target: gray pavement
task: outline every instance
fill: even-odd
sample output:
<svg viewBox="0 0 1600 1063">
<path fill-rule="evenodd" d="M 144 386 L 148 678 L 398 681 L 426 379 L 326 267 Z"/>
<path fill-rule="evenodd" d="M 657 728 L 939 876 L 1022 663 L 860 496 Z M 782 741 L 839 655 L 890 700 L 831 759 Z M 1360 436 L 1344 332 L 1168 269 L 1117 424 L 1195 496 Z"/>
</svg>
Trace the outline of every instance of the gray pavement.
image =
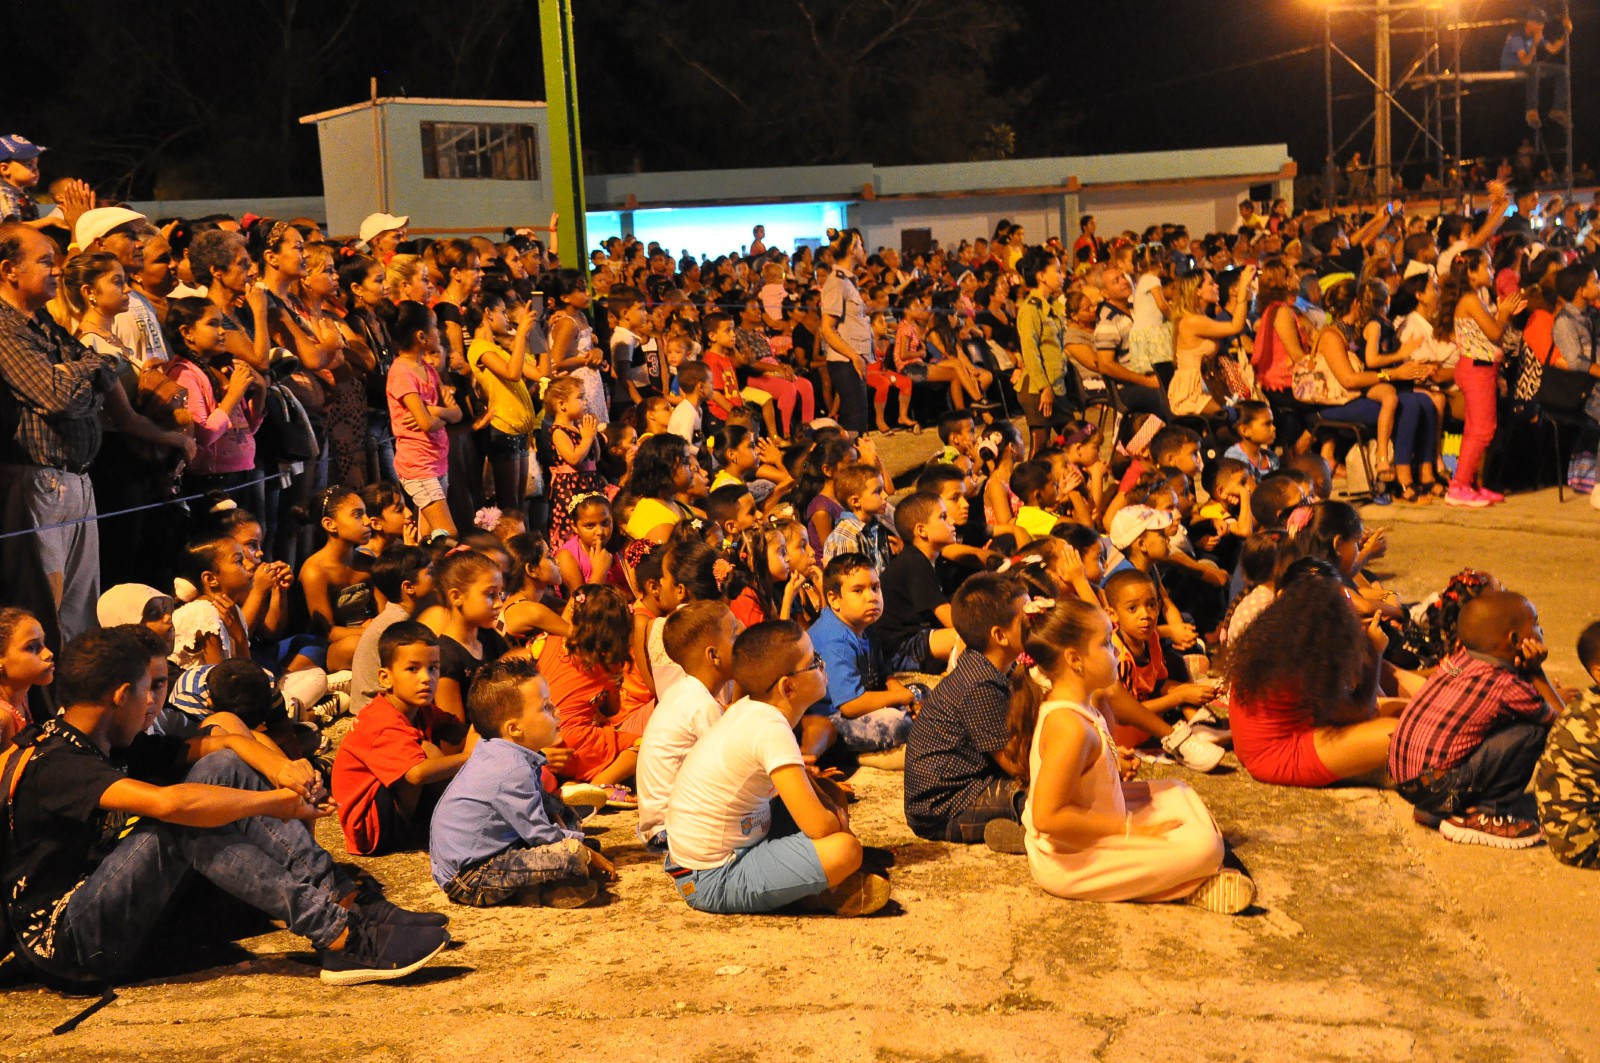
<svg viewBox="0 0 1600 1063">
<path fill-rule="evenodd" d="M 1306 792 L 1256 785 L 1240 770 L 1199 777 L 1168 767 L 1155 772 L 1187 778 L 1202 795 L 1261 890 L 1259 908 L 1234 920 L 1178 907 L 1064 903 L 1035 889 L 1023 859 L 915 839 L 903 823 L 899 775 L 862 770 L 854 823 L 866 842 L 894 851 L 895 904 L 879 918 L 711 917 L 689 912 L 633 836 L 628 812 L 598 818 L 623 874 L 607 906 L 590 910 L 452 910 L 458 947 L 407 985 L 325 988 L 301 939 L 256 924 L 238 939 L 243 952 L 192 952 L 186 935 L 162 947 L 168 972 L 122 991 L 119 1000 L 64 1037 L 47 1032 L 82 1005 L 36 989 L 4 994 L 0 1058 L 518 1060 L 539 1056 L 625 1060 L 1148 1060 L 1558 1060 L 1594 1058 L 1599 1031 L 1595 918 L 1600 876 L 1560 867 L 1543 848 L 1512 854 L 1453 845 L 1414 824 L 1395 795 L 1358 787 Z M 1395 506 L 1365 510 L 1369 522 L 1390 528 L 1393 581 L 1409 599 L 1439 586 L 1463 565 L 1488 567 L 1539 604 L 1557 678 L 1578 681 L 1571 643 L 1582 624 L 1595 617 L 1600 517 L 1583 499 L 1558 507 L 1551 491 L 1485 513 Z M 445 908 L 420 853 L 362 861 L 403 905 Z M 339 853 L 337 827 L 325 823 L 318 835 Z"/>
</svg>

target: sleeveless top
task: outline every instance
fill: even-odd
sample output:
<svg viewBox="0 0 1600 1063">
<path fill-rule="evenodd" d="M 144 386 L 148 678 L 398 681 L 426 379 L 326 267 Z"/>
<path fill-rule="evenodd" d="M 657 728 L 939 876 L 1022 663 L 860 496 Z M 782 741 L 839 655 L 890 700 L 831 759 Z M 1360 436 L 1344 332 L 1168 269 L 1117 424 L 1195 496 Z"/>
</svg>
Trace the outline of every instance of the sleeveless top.
<svg viewBox="0 0 1600 1063">
<path fill-rule="evenodd" d="M 1096 761 L 1084 773 L 1079 782 L 1089 790 L 1075 802 L 1090 811 L 1124 817 L 1127 812 L 1121 781 L 1115 761 L 1115 743 L 1101 713 L 1093 708 L 1065 700 L 1049 700 L 1041 705 L 1031 744 L 1029 757 L 1030 779 L 1038 779 L 1043 765 L 1040 751 L 1042 730 L 1052 712 L 1063 710 L 1077 714 L 1090 728 L 1098 738 L 1100 749 Z M 1047 853 L 1072 852 L 1071 848 L 1057 845 L 1034 827 L 1033 806 L 1035 788 L 1030 786 L 1023 814 L 1023 821 L 1030 844 Z"/>
</svg>

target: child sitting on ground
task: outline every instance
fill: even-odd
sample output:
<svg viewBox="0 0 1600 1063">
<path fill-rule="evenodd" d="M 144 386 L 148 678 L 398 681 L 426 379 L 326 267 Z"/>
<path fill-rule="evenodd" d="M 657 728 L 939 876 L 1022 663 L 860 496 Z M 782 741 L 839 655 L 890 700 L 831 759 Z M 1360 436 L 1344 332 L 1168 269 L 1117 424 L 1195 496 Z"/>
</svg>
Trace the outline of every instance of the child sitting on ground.
<svg viewBox="0 0 1600 1063">
<path fill-rule="evenodd" d="M 494 630 L 511 646 L 519 649 L 540 633 L 566 635 L 571 628 L 559 612 L 561 579 L 559 569 L 550 557 L 547 539 L 536 533 L 524 533 L 513 538 L 506 544 L 514 563 L 505 580 L 506 597 L 501 606 Z"/>
<path fill-rule="evenodd" d="M 1021 579 L 997 573 L 979 573 L 964 581 L 951 598 L 950 613 L 965 647 L 950 673 L 944 676 L 920 708 L 908 736 L 905 760 L 904 809 L 907 823 L 920 838 L 971 844 L 990 838 L 990 821 L 1010 821 L 1010 851 L 1021 851 L 1019 822 L 1026 788 L 1016 780 L 1020 767 L 1006 753 L 1009 738 L 1007 720 L 1010 686 L 1007 676 L 1022 651 L 1022 621 L 1028 593 Z M 992 846 L 998 848 L 1006 842 L 996 836 Z"/>
<path fill-rule="evenodd" d="M 950 601 L 943 591 L 936 566 L 942 550 L 954 541 L 954 533 L 938 496 L 916 491 L 901 501 L 895 512 L 896 529 L 906 546 L 882 571 L 884 615 L 874 627 L 891 671 L 913 671 L 942 674 L 960 641 L 952 626 Z"/>
<path fill-rule="evenodd" d="M 1239 565 L 1243 581 L 1243 594 L 1235 600 L 1221 627 L 1223 645 L 1235 643 L 1252 622 L 1272 603 L 1276 595 L 1276 581 L 1287 533 L 1281 529 L 1257 530 L 1247 539 L 1241 551 Z"/>
<path fill-rule="evenodd" d="M 170 659 L 177 668 L 186 669 L 237 657 L 249 657 L 250 647 L 245 618 L 239 605 L 251 589 L 254 579 L 245 566 L 243 548 L 231 538 L 206 538 L 189 543 L 176 565 L 175 598 L 183 603 L 172 614 L 174 648 Z"/>
<path fill-rule="evenodd" d="M 587 846 L 577 815 L 544 785 L 545 759 L 540 750 L 555 743 L 559 732 L 547 686 L 531 660 L 505 659 L 488 666 L 472 686 L 468 708 L 478 743 L 441 797 L 433 814 L 429 846 L 433 879 L 454 903 L 482 907 L 513 902 L 557 908 L 576 908 L 597 898 L 600 881 L 615 878 L 614 868 L 600 852 Z"/>
<path fill-rule="evenodd" d="M 388 604 L 363 630 L 352 659 L 349 712 L 357 715 L 379 692 L 377 681 L 379 665 L 378 648 L 382 635 L 392 625 L 411 618 L 421 601 L 433 592 L 433 558 L 425 548 L 396 543 L 374 561 L 370 582 Z"/>
<path fill-rule="evenodd" d="M 17 735 L 33 723 L 28 701 L 30 691 L 34 686 L 48 687 L 54 676 L 54 655 L 46 645 L 42 626 L 33 614 L 20 607 L 0 608 L 0 753 L 9 747 Z"/>
<path fill-rule="evenodd" d="M 827 697 L 810 710 L 810 714 L 831 716 L 834 733 L 847 749 L 866 754 L 883 753 L 905 745 L 920 698 L 919 688 L 910 688 L 888 675 L 881 650 L 871 629 L 883 614 L 883 598 L 877 574 L 863 555 L 842 553 L 829 562 L 823 573 L 827 607 L 808 632 L 826 665 Z M 904 766 L 903 751 L 891 760 L 863 761 L 873 767 L 892 768 Z"/>
<path fill-rule="evenodd" d="M 696 910 L 720 914 L 769 912 L 795 902 L 843 916 L 869 915 L 884 907 L 891 889 L 886 877 L 861 871 L 862 843 L 850 832 L 846 813 L 819 789 L 808 772 L 793 731 L 807 708 L 826 693 L 822 664 L 803 628 L 790 621 L 770 621 L 744 631 L 734 643 L 733 676 L 748 695 L 733 704 L 686 755 L 673 784 L 666 817 L 669 855 L 664 868 L 687 903 Z M 790 823 L 779 821 L 771 799 L 775 792 Z"/>
<path fill-rule="evenodd" d="M 436 708 L 467 725 L 467 703 L 474 675 L 482 666 L 503 656 L 510 647 L 495 630 L 504 588 L 504 574 L 491 556 L 462 545 L 455 548 L 436 567 L 436 583 L 448 613 L 437 627 L 439 638 L 439 670 L 435 700 Z"/>
<path fill-rule="evenodd" d="M 555 559 L 568 594 L 585 583 L 610 583 L 624 588 L 627 584 L 620 558 L 611 551 L 614 523 L 611 507 L 604 493 L 592 492 L 575 496 L 568 501 L 573 535 L 559 546 L 555 553 Z"/>
<path fill-rule="evenodd" d="M 1580 635 L 1577 646 L 1578 658 L 1594 684 L 1568 705 L 1554 725 L 1534 774 L 1534 791 L 1544 836 L 1553 855 L 1563 863 L 1585 868 L 1600 868 L 1600 622 L 1590 624 Z"/>
<path fill-rule="evenodd" d="M 721 528 L 724 539 L 731 539 L 757 524 L 756 500 L 744 483 L 727 483 L 713 489 L 706 499 L 705 508 L 707 521 Z"/>
<path fill-rule="evenodd" d="M 1027 626 L 1025 647 L 1036 666 L 1016 676 L 1010 733 L 1029 744 L 1027 801 L 1022 816 L 1032 877 L 1049 893 L 1066 898 L 1099 901 L 1179 901 L 1216 912 L 1236 915 L 1254 902 L 1254 883 L 1241 872 L 1223 868 L 1224 842 L 1204 803 L 1185 783 L 1167 780 L 1125 784 L 1113 740 L 1092 695 L 1115 681 L 1116 665 L 1110 646 L 1110 627 L 1103 613 L 1087 603 L 1059 601 Z"/>
<path fill-rule="evenodd" d="M 858 553 L 866 555 L 881 574 L 890 560 L 889 533 L 877 519 L 887 506 L 887 498 L 881 473 L 876 466 L 863 462 L 854 462 L 840 466 L 834 475 L 834 494 L 846 511 L 838 517 L 823 545 L 822 555 L 824 564 L 840 553 Z"/>
<path fill-rule="evenodd" d="M 369 857 L 418 845 L 434 800 L 467 759 L 478 738 L 455 719 L 434 707 L 439 664 L 438 638 L 427 627 L 411 620 L 393 624 L 380 640 L 378 681 L 383 693 L 368 704 L 340 746 L 333 765 L 332 788 L 348 852 Z"/>
<path fill-rule="evenodd" d="M 1279 459 L 1271 447 L 1275 439 L 1275 427 L 1271 407 L 1265 402 L 1245 400 L 1235 406 L 1238 418 L 1235 428 L 1239 440 L 1224 452 L 1224 457 L 1242 462 L 1257 481 L 1279 468 Z"/>
<path fill-rule="evenodd" d="M 1135 747 L 1151 737 L 1158 739 L 1163 750 L 1191 769 L 1204 772 L 1213 770 L 1223 757 L 1223 749 L 1211 740 L 1222 736 L 1200 726 L 1216 719 L 1207 709 L 1202 716 L 1200 708 L 1218 694 L 1218 684 L 1189 682 L 1186 666 L 1179 657 L 1169 667 L 1157 634 L 1158 607 L 1155 580 L 1136 569 L 1125 569 L 1107 578 L 1104 588 L 1106 607 L 1113 623 L 1118 682 L 1109 697 L 1118 723 L 1118 739 Z M 1178 722 L 1170 724 L 1166 718 L 1170 715 Z"/>
<path fill-rule="evenodd" d="M 1011 490 L 1023 503 L 1015 514 L 1014 522 L 1032 537 L 1039 538 L 1049 534 L 1061 518 L 1055 511 L 1058 500 L 1056 474 L 1049 463 L 1041 461 L 1028 461 L 1017 465 L 1012 471 L 1009 483 Z"/>
<path fill-rule="evenodd" d="M 1175 522 L 1172 515 L 1143 504 L 1121 508 L 1111 523 L 1109 535 L 1113 545 L 1125 556 L 1126 565 L 1145 574 L 1154 585 L 1158 610 L 1157 623 L 1161 637 L 1170 641 L 1177 650 L 1186 651 L 1198 644 L 1199 634 L 1166 593 L 1158 567 L 1169 558 L 1171 530 Z M 1113 568 L 1113 576 L 1124 567 Z"/>
<path fill-rule="evenodd" d="M 1459 649 L 1442 663 L 1404 709 L 1390 743 L 1389 770 L 1402 797 L 1415 806 L 1414 818 L 1452 841 L 1509 849 L 1536 845 L 1541 837 L 1532 802 L 1524 793 L 1546 741 L 1552 719 L 1562 710 L 1562 701 L 1542 672 L 1547 653 L 1535 608 L 1525 597 L 1502 590 L 1485 591 L 1462 608 L 1458 622 Z"/>
<path fill-rule="evenodd" d="M 619 807 L 635 807 L 631 789 L 621 784 L 634 775 L 638 741 L 647 722 L 648 709 L 628 716 L 620 714 L 620 686 L 623 668 L 628 662 L 632 619 L 627 597 L 621 589 L 610 585 L 588 584 L 577 589 L 568 603 L 567 618 L 573 630 L 567 638 L 546 635 L 536 649 L 540 671 L 547 679 L 561 726 L 562 744 L 571 749 L 571 757 L 558 774 L 567 779 L 590 782 L 607 789 L 609 800 Z"/>
<path fill-rule="evenodd" d="M 349 669 L 363 625 L 378 612 L 370 586 L 365 585 L 370 575 L 370 559 L 356 555 L 357 548 L 367 543 L 372 534 L 364 504 L 358 492 L 343 485 L 332 485 L 320 494 L 313 504 L 309 516 L 327 536 L 325 544 L 303 562 L 297 577 L 297 593 L 291 604 L 304 608 L 294 610 L 295 618 L 307 621 L 311 632 L 328 640 L 327 669 L 334 672 Z"/>
<path fill-rule="evenodd" d="M 689 751 L 723 715 L 724 707 L 716 695 L 733 679 L 733 644 L 743 627 L 725 604 L 719 601 L 690 602 L 666 618 L 663 635 L 666 652 L 685 674 L 660 695 L 642 738 L 636 772 L 636 788 L 639 805 L 638 834 L 651 852 L 666 852 L 664 831 L 668 804 L 677 773 Z"/>
</svg>

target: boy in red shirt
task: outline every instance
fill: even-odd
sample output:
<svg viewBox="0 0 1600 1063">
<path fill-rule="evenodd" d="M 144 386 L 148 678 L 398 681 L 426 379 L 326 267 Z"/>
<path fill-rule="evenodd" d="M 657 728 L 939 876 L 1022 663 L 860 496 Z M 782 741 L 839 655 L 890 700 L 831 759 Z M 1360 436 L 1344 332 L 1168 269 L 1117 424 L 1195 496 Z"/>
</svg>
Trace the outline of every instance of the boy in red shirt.
<svg viewBox="0 0 1600 1063">
<path fill-rule="evenodd" d="M 737 337 L 732 317 L 720 312 L 706 315 L 703 320 L 706 344 L 701 358 L 713 374 L 713 389 L 709 404 L 713 416 L 720 421 L 726 421 L 729 411 L 748 402 L 761 410 L 768 437 L 780 438 L 777 426 L 774 397 L 767 392 L 754 388 L 741 388 L 735 368 L 743 357 L 737 350 Z"/>
<path fill-rule="evenodd" d="M 383 693 L 368 704 L 341 745 L 332 768 L 332 787 L 348 852 L 357 855 L 377 855 L 419 845 L 435 801 L 468 758 L 477 736 L 433 704 L 439 676 L 438 638 L 423 624 L 404 620 L 387 629 L 380 640 L 378 682 Z"/>
</svg>

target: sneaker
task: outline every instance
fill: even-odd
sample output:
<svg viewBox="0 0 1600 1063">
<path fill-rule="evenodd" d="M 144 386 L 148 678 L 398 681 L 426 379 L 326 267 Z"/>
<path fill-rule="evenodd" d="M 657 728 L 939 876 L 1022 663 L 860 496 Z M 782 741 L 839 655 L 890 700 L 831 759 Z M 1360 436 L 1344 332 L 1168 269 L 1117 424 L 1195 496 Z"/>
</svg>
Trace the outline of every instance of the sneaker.
<svg viewBox="0 0 1600 1063">
<path fill-rule="evenodd" d="M 1447 491 L 1445 498 L 1445 505 L 1450 506 L 1473 508 L 1486 508 L 1490 503 L 1485 499 L 1481 498 L 1474 489 L 1452 485 Z"/>
<path fill-rule="evenodd" d="M 1025 828 L 1017 821 L 1005 818 L 999 818 L 985 822 L 983 834 L 984 843 L 991 851 L 1013 855 L 1021 855 L 1026 853 L 1025 840 Z"/>
<path fill-rule="evenodd" d="M 1199 887 L 1184 900 L 1185 904 L 1220 914 L 1236 915 L 1250 907 L 1254 901 L 1256 893 L 1255 884 L 1249 876 L 1235 869 L 1226 868 L 1202 881 Z"/>
<path fill-rule="evenodd" d="M 1192 770 L 1200 772 L 1210 772 L 1216 768 L 1226 753 L 1221 747 L 1200 737 L 1187 722 L 1181 722 L 1173 728 L 1171 733 L 1160 741 L 1161 748 Z"/>
<path fill-rule="evenodd" d="M 1528 126 L 1533 129 L 1539 129 L 1542 125 L 1539 114 L 1536 109 L 1530 109 L 1525 114 L 1525 121 Z"/>
<path fill-rule="evenodd" d="M 621 784 L 611 784 L 601 788 L 606 794 L 605 807 L 609 809 L 636 810 L 638 806 L 638 801 L 633 789 Z"/>
<path fill-rule="evenodd" d="M 1505 502 L 1505 495 L 1482 487 L 1475 489 L 1477 496 L 1492 505 Z"/>
<path fill-rule="evenodd" d="M 1195 724 L 1191 719 L 1190 729 L 1194 737 L 1202 741 L 1223 747 L 1231 747 L 1232 741 L 1231 730 L 1225 727 L 1219 727 L 1201 724 Z"/>
<path fill-rule="evenodd" d="M 1538 824 L 1532 821 L 1508 816 L 1495 816 L 1475 807 L 1464 814 L 1450 817 L 1440 824 L 1439 831 L 1448 840 L 1462 844 L 1474 844 L 1506 849 L 1522 849 L 1537 845 L 1542 840 Z"/>
<path fill-rule="evenodd" d="M 423 966 L 443 949 L 451 939 L 442 927 L 378 922 L 357 914 L 350 920 L 345 948 L 321 950 L 321 980 L 340 985 L 353 985 L 401 978 Z"/>
<path fill-rule="evenodd" d="M 607 805 L 608 797 L 606 788 L 583 782 L 569 782 L 560 786 L 560 796 L 563 802 L 575 811 L 581 820 L 586 819 Z"/>
<path fill-rule="evenodd" d="M 350 669 L 327 674 L 327 689 L 331 692 L 343 693 L 347 694 L 351 692 L 353 672 Z"/>
<path fill-rule="evenodd" d="M 891 889 L 888 877 L 857 870 L 837 886 L 827 889 L 800 902 L 800 907 L 807 911 L 826 912 L 843 917 L 856 917 L 870 915 L 882 909 L 889 899 Z"/>
<path fill-rule="evenodd" d="M 445 927 L 449 921 L 449 916 L 443 913 L 414 911 L 402 908 L 389 901 L 378 891 L 368 888 L 364 882 L 356 894 L 352 907 L 366 920 L 397 925 Z"/>
<path fill-rule="evenodd" d="M 1565 128 L 1570 124 L 1567 112 L 1559 109 L 1553 109 L 1548 114 L 1548 119 L 1555 125 Z"/>
<path fill-rule="evenodd" d="M 1227 728 L 1227 721 L 1217 714 L 1211 705 L 1205 705 L 1198 708 L 1188 721 L 1192 727 L 1201 726 L 1223 729 Z"/>
</svg>

